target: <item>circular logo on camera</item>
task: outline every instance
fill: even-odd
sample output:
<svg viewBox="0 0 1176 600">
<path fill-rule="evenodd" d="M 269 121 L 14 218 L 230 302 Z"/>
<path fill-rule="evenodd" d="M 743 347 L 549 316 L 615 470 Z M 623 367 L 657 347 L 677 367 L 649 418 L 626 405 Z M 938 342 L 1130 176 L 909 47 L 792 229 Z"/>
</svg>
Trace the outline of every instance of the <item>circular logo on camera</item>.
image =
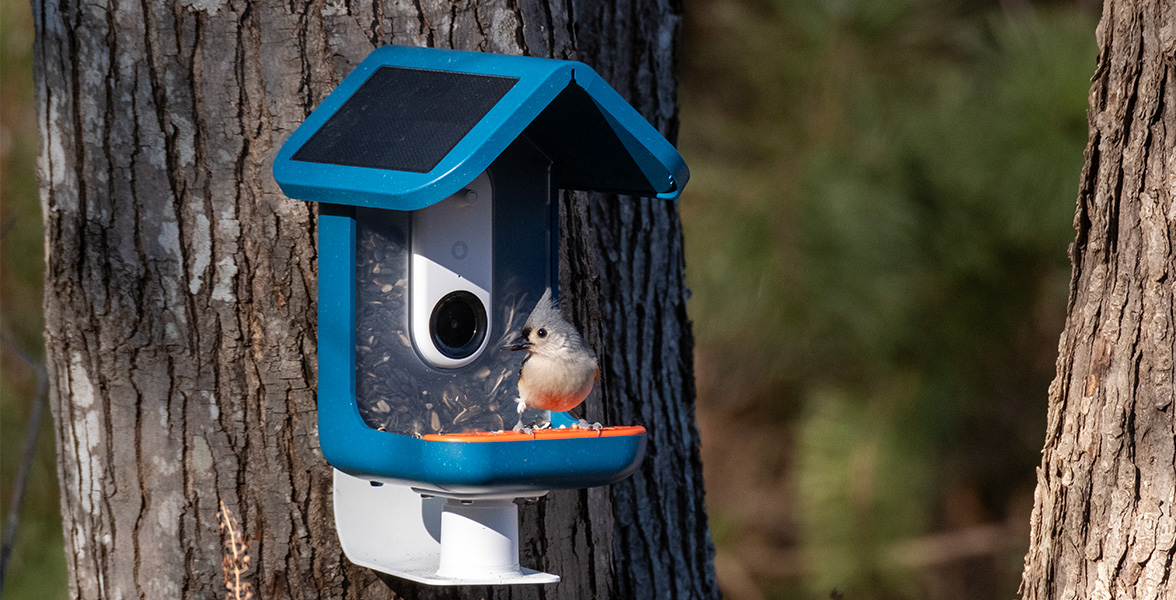
<svg viewBox="0 0 1176 600">
<path fill-rule="evenodd" d="M 458 260 L 464 260 L 468 255 L 468 247 L 466 243 L 462 241 L 458 241 L 452 246 L 451 251 L 453 257 Z"/>
</svg>

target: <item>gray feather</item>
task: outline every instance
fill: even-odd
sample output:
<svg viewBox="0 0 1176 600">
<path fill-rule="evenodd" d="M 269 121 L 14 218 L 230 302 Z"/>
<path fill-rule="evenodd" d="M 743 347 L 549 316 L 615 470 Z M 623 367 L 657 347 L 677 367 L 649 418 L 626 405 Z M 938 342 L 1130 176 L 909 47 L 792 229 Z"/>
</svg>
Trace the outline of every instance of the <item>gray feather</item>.
<svg viewBox="0 0 1176 600">
<path fill-rule="evenodd" d="M 528 332 L 543 328 L 547 329 L 550 334 L 551 351 L 570 352 L 572 356 L 580 357 L 586 355 L 591 358 L 591 353 L 583 339 L 573 326 L 565 320 L 551 297 L 552 293 L 549 287 L 540 298 L 531 314 L 528 318 L 524 328 Z"/>
<path fill-rule="evenodd" d="M 563 318 L 552 298 L 551 288 L 547 288 L 537 303 L 524 325 L 533 329 L 543 327 L 557 329 L 564 327 L 575 330 Z"/>
</svg>

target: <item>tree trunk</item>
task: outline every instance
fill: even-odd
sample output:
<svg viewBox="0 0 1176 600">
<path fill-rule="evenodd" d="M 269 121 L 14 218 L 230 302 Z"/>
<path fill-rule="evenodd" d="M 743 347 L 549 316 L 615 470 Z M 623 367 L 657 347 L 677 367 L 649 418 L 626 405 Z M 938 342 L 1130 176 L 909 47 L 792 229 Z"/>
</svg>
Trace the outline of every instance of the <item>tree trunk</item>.
<svg viewBox="0 0 1176 600">
<path fill-rule="evenodd" d="M 1112 598 L 1176 598 L 1176 578 L 1172 571 L 1176 534 L 1176 408 L 1173 389 L 1176 312 L 1173 279 L 1176 269 L 1176 4 L 1154 0 L 1107 0 L 1097 32 L 1100 52 L 1090 94 L 1089 137 L 1075 220 L 1077 238 L 1071 249 L 1073 269 L 1066 327 L 1060 342 L 1057 375 L 1049 390 L 1048 424 L 1031 525 L 1031 546 L 1026 558 L 1021 591 L 1029 599 Z"/>
<path fill-rule="evenodd" d="M 675 62 L 681 5 L 668 2 L 508 0 L 254 3 L 243 0 L 182 0 L 172 3 L 35 0 L 37 94 L 43 145 L 39 163 L 46 234 L 46 339 L 71 590 L 75 598 L 207 598 L 224 596 L 222 564 L 226 538 L 217 526 L 221 502 L 238 517 L 252 560 L 246 579 L 260 598 L 369 598 L 470 596 L 471 589 L 424 588 L 353 566 L 341 554 L 331 516 L 330 470 L 318 450 L 315 404 L 316 374 L 314 208 L 283 196 L 270 175 L 273 156 L 286 137 L 369 51 L 383 44 L 426 45 L 584 60 L 595 68 L 666 134 L 676 133 Z M 485 597 L 716 597 L 693 407 L 692 339 L 685 311 L 681 233 L 676 205 L 658 201 L 576 195 L 563 199 L 565 303 L 601 354 L 604 392 L 590 400 L 589 416 L 650 429 L 649 455 L 639 474 L 609 489 L 557 492 L 522 511 L 523 563 L 563 575 L 559 585 L 474 589 Z"/>
</svg>

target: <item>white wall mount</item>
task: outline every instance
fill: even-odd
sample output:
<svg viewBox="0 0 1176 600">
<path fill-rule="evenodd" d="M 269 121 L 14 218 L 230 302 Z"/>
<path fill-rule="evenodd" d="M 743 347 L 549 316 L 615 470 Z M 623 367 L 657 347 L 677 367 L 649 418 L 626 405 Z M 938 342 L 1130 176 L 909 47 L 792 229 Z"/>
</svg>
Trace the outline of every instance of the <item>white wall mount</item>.
<svg viewBox="0 0 1176 600">
<path fill-rule="evenodd" d="M 437 586 L 539 584 L 559 582 L 560 576 L 521 567 L 518 558 L 518 508 L 511 497 L 496 496 L 449 498 L 427 496 L 407 486 L 385 483 L 381 485 L 334 470 L 334 514 L 341 545 L 348 559 L 355 564 L 420 583 Z"/>
</svg>

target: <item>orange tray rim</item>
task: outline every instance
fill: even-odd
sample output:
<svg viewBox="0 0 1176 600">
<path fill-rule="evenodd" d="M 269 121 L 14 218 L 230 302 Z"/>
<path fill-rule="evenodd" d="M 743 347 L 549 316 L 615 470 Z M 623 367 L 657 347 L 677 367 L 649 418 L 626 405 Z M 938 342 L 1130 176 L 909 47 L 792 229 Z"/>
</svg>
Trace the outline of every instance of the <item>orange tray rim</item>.
<svg viewBox="0 0 1176 600">
<path fill-rule="evenodd" d="M 519 431 L 474 432 L 439 434 L 428 434 L 421 437 L 428 441 L 467 443 L 475 443 L 521 441 L 536 441 L 582 439 L 588 439 L 604 437 L 616 437 L 640 435 L 647 433 L 643 426 L 609 426 L 598 430 L 571 428 L 548 429 L 536 430 L 529 434 Z"/>
</svg>

